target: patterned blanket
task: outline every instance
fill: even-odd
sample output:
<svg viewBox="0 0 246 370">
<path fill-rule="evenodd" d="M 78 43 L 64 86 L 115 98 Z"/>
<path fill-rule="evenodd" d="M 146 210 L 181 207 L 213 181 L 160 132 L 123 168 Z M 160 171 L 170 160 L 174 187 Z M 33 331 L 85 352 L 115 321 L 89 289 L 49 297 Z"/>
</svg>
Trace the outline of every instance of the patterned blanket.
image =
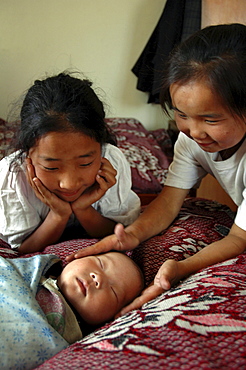
<svg viewBox="0 0 246 370">
<path fill-rule="evenodd" d="M 57 261 L 57 257 L 50 255 L 39 255 L 26 259 L 21 258 L 13 259 L 6 259 L 0 256 L 0 336 L 1 340 L 0 353 L 0 369 L 32 369 L 68 346 L 68 344 L 48 323 L 44 313 L 35 299 L 37 289 L 41 276 L 53 263 Z"/>
<path fill-rule="evenodd" d="M 133 311 L 118 319 L 108 323 L 77 342 L 64 349 L 38 367 L 38 369 L 106 369 L 126 369 L 130 370 L 141 369 L 163 369 L 168 370 L 185 369 L 223 369 L 229 370 L 246 369 L 246 322 L 245 318 L 246 306 L 246 252 L 235 258 L 201 270 L 183 281 L 178 285 L 145 305 L 139 310 Z M 214 202 L 196 198 L 191 198 L 186 201 L 178 217 L 168 230 L 143 243 L 129 254 L 142 268 L 147 284 L 152 280 L 159 267 L 166 258 L 184 259 L 212 241 L 224 237 L 228 232 L 233 222 L 234 215 L 227 207 Z M 65 265 L 65 256 L 73 251 L 95 243 L 95 239 L 73 240 L 47 247 L 43 253 L 49 253 L 58 255 Z M 1 254 L 7 257 L 9 252 L 13 254 L 5 245 Z"/>
</svg>

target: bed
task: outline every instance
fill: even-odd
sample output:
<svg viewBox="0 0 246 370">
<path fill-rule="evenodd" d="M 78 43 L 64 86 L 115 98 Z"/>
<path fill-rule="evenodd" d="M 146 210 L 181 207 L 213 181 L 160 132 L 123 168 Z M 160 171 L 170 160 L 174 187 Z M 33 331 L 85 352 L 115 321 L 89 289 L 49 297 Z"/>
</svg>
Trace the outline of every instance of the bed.
<svg viewBox="0 0 246 370">
<path fill-rule="evenodd" d="M 246 369 L 246 253 L 235 258 L 201 270 L 183 281 L 175 287 L 145 305 L 139 310 L 133 311 L 118 319 L 107 323 L 73 344 L 62 347 L 56 346 L 50 352 L 39 354 L 29 360 L 29 353 L 35 351 L 36 344 L 18 360 L 18 364 L 0 368 L 47 369 L 169 369 Z M 163 261 L 168 258 L 183 259 L 195 253 L 209 243 L 224 237 L 228 232 L 233 222 L 234 214 L 227 206 L 205 199 L 190 196 L 185 201 L 179 214 L 168 230 L 144 242 L 133 251 L 128 253 L 139 265 L 144 273 L 146 285 L 151 282 Z M 175 139 L 175 132 L 163 129 L 148 131 L 137 120 L 130 118 L 111 118 L 107 121 L 118 138 L 118 145 L 125 154 L 131 165 L 134 190 L 139 194 L 144 208 L 149 201 L 159 193 L 164 183 L 168 166 L 172 158 L 173 143 Z M 46 247 L 42 254 L 56 254 L 66 264 L 65 255 L 95 243 L 97 239 L 71 239 L 71 240 Z M 6 155 L 7 143 L 15 133 L 16 126 L 0 120 L 0 155 Z M 0 240 L 0 256 L 9 260 L 13 258 L 25 258 L 31 255 L 21 255 L 11 250 L 7 244 Z M 0 273 L 0 287 L 3 282 L 3 277 Z M 0 306 L 4 298 L 0 292 Z"/>
</svg>

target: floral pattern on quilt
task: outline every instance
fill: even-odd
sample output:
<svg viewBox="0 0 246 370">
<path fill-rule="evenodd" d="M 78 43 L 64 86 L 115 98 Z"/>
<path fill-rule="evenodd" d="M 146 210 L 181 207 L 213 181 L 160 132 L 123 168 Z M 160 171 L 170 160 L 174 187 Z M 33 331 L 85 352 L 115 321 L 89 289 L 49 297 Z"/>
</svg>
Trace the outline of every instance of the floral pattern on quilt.
<svg viewBox="0 0 246 370">
<path fill-rule="evenodd" d="M 4 157 L 8 155 L 13 151 L 11 148 L 11 142 L 14 138 L 18 129 L 20 123 L 16 122 L 7 122 L 4 120 L 0 118 L 0 160 Z"/>
<path fill-rule="evenodd" d="M 116 320 L 105 325 L 62 351 L 38 367 L 40 369 L 62 369 L 66 362 L 66 369 L 125 369 L 129 370 L 142 369 L 188 370 L 193 369 L 216 369 L 237 370 L 246 369 L 246 322 L 245 318 L 246 306 L 246 252 L 235 258 L 199 271 L 165 293 L 144 305 L 141 309 L 131 312 Z M 128 253 L 141 267 L 144 273 L 147 284 L 151 282 L 161 264 L 168 258 L 183 259 L 195 253 L 213 240 L 221 239 L 228 233 L 233 222 L 234 214 L 227 207 L 215 202 L 196 198 L 191 198 L 186 200 L 178 216 L 169 229 L 146 241 L 133 251 Z M 44 253 L 53 253 L 59 256 L 65 265 L 65 256 L 73 251 L 95 243 L 96 239 L 73 240 L 44 248 Z"/>
<path fill-rule="evenodd" d="M 48 323 L 44 313 L 40 307 L 35 297 L 41 275 L 57 260 L 56 256 L 39 255 L 33 257 L 28 260 L 20 258 L 10 259 L 0 257 L 0 330 L 1 344 L 0 369 L 32 369 L 68 346 L 68 344 Z"/>
<path fill-rule="evenodd" d="M 138 120 L 131 118 L 107 118 L 107 123 L 111 128 L 116 136 L 118 146 L 122 151 L 130 164 L 131 168 L 133 185 L 132 189 L 138 193 L 157 193 L 161 191 L 167 176 L 168 168 L 173 156 L 172 142 L 166 129 L 161 129 L 150 131 L 146 130 Z"/>
<path fill-rule="evenodd" d="M 246 254 L 236 258 L 203 270 L 184 281 L 180 285 L 143 306 L 141 310 L 134 311 L 103 327 L 67 349 L 53 359 L 40 366 L 41 369 L 54 369 L 60 364 L 63 357 L 72 364 L 71 369 L 132 369 L 243 369 L 246 365 L 245 351 L 246 347 L 245 339 L 246 331 L 245 311 L 246 307 L 245 298 L 246 286 Z M 82 357 L 87 359 L 82 362 Z"/>
</svg>

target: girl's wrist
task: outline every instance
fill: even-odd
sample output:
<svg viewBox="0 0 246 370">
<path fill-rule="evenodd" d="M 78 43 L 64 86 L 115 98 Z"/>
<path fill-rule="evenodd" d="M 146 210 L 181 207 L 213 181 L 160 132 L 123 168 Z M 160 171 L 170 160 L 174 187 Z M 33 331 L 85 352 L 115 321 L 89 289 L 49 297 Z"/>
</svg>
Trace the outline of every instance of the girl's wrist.
<svg viewBox="0 0 246 370">
<path fill-rule="evenodd" d="M 65 223 L 65 225 L 68 221 L 73 212 L 72 213 L 72 209 L 71 208 L 70 212 L 66 212 L 61 214 L 54 211 L 55 210 L 50 209 L 49 216 L 49 217 L 53 219 L 51 220 L 59 223 Z"/>
</svg>

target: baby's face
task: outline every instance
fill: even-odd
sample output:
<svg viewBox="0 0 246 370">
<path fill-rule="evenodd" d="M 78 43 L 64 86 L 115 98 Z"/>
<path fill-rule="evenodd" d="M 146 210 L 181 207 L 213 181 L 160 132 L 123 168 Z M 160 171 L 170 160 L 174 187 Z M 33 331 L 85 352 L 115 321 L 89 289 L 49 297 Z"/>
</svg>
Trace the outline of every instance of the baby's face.
<svg viewBox="0 0 246 370">
<path fill-rule="evenodd" d="M 71 304 L 82 318 L 90 324 L 100 324 L 113 318 L 116 313 L 123 307 L 131 301 L 140 293 L 143 288 L 141 276 L 137 268 L 133 263 L 128 256 L 117 252 L 110 252 L 102 255 L 90 256 L 75 260 L 68 264 L 63 270 L 58 279 L 58 285 L 65 297 Z"/>
</svg>

